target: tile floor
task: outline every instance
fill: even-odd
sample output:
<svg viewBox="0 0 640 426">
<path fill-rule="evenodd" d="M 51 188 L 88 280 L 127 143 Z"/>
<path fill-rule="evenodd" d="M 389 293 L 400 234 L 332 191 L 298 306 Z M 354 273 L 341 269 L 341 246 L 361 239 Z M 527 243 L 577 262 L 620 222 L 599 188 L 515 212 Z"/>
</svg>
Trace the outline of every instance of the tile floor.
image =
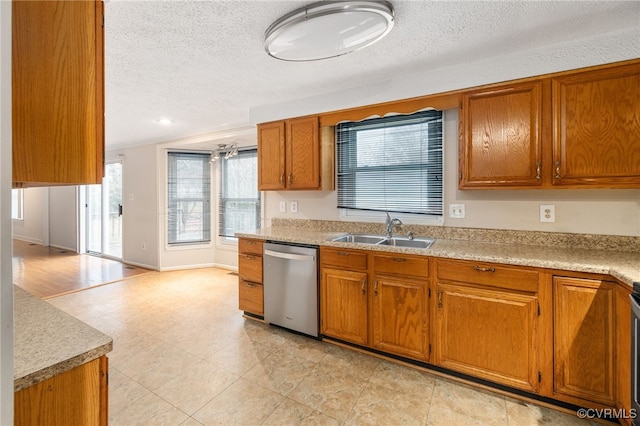
<svg viewBox="0 0 640 426">
<path fill-rule="evenodd" d="M 300 336 L 244 318 L 237 308 L 237 276 L 223 269 L 208 268 L 187 271 L 153 272 L 118 282 L 50 299 L 49 302 L 113 337 L 115 349 L 110 354 L 109 399 L 109 425 L 127 425 L 368 425 L 575 425 L 588 423 L 574 416 L 477 389 L 350 350 Z"/>
</svg>

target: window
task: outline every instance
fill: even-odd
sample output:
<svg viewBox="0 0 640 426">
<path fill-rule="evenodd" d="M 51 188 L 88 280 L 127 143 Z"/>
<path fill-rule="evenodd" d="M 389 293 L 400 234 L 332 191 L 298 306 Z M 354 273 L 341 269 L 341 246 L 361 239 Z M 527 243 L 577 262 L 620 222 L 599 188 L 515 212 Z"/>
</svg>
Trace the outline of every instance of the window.
<svg viewBox="0 0 640 426">
<path fill-rule="evenodd" d="M 168 244 L 205 243 L 210 241 L 211 219 L 210 197 L 211 193 L 211 169 L 209 161 L 210 155 L 205 153 L 168 152 Z"/>
<path fill-rule="evenodd" d="M 257 185 L 258 180 L 257 171 L 257 149 L 239 151 L 238 155 L 225 160 L 221 160 L 221 181 L 219 207 L 219 235 L 228 238 L 235 238 L 234 233 L 238 231 L 252 231 L 260 227 L 260 212 L 261 208 L 260 195 Z"/>
<path fill-rule="evenodd" d="M 338 175 L 338 207 L 347 209 L 385 211 L 400 213 L 411 213 L 441 217 L 443 206 L 442 194 L 443 190 L 442 111 L 431 110 L 410 115 L 396 116 L 338 124 L 336 129 L 337 135 Z"/>
<path fill-rule="evenodd" d="M 12 219 L 21 220 L 23 219 L 24 195 L 24 189 L 12 189 L 12 198 L 11 211 Z"/>
</svg>

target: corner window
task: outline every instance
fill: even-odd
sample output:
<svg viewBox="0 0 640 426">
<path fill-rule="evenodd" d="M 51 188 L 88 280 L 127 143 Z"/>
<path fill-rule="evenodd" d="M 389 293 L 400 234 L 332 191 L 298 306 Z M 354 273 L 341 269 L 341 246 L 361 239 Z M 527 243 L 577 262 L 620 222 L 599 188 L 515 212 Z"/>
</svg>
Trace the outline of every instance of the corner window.
<svg viewBox="0 0 640 426">
<path fill-rule="evenodd" d="M 443 186 L 442 111 L 431 110 L 414 114 L 390 117 L 338 124 L 336 128 L 338 164 L 338 207 L 346 209 L 378 211 L 427 215 L 441 218 L 443 207 Z"/>
<path fill-rule="evenodd" d="M 211 179 L 210 154 L 203 153 L 168 152 L 168 243 L 173 245 L 210 242 L 211 218 L 210 198 L 211 194 Z"/>
<path fill-rule="evenodd" d="M 234 238 L 234 232 L 245 231 L 253 231 L 260 227 L 260 214 L 261 208 L 260 193 L 257 186 L 258 179 L 257 172 L 257 149 L 240 151 L 237 155 L 221 161 L 221 181 L 219 205 L 219 236 L 230 239 Z"/>
</svg>

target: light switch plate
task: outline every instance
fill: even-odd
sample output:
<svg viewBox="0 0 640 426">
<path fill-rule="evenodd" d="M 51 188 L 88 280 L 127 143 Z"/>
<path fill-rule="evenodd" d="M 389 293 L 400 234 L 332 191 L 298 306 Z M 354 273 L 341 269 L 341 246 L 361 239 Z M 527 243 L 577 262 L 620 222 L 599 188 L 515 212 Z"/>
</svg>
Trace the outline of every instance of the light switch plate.
<svg viewBox="0 0 640 426">
<path fill-rule="evenodd" d="M 279 212 L 282 213 L 286 213 L 286 201 L 280 201 L 279 206 Z"/>
<path fill-rule="evenodd" d="M 540 205 L 540 222 L 546 222 L 551 223 L 555 222 L 555 205 Z"/>
</svg>

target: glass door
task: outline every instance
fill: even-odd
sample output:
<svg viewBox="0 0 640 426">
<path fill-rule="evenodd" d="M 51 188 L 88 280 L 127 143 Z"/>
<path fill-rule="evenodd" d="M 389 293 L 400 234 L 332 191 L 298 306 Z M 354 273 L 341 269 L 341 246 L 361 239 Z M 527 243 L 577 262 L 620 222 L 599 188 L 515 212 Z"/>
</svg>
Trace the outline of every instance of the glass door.
<svg viewBox="0 0 640 426">
<path fill-rule="evenodd" d="M 122 260 L 122 163 L 106 163 L 105 174 L 102 185 L 92 185 L 86 186 L 86 201 L 85 206 L 86 228 L 86 251 L 90 253 L 101 254 L 108 257 Z"/>
</svg>

